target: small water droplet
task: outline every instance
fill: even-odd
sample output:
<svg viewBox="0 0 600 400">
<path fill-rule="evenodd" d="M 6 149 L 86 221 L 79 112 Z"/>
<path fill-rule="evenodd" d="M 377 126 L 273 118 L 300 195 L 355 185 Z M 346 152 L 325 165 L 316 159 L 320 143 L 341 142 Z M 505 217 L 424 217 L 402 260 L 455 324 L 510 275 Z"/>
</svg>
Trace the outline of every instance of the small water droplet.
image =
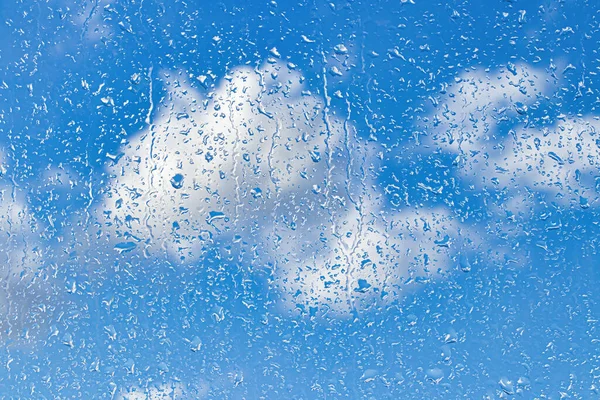
<svg viewBox="0 0 600 400">
<path fill-rule="evenodd" d="M 259 188 L 257 187 L 251 190 L 251 194 L 254 198 L 258 198 L 262 197 L 262 190 Z"/>
<path fill-rule="evenodd" d="M 446 344 L 450 344 L 455 343 L 458 341 L 458 335 L 455 329 L 451 328 L 450 328 L 446 334 L 444 336 L 444 341 Z"/>
<path fill-rule="evenodd" d="M 334 47 L 334 49 L 335 53 L 340 54 L 347 54 L 348 52 L 348 50 L 344 44 L 339 44 Z"/>
<path fill-rule="evenodd" d="M 309 151 L 312 161 L 316 163 L 320 161 L 321 160 L 321 156 L 320 152 L 312 150 L 313 151 Z"/>
<path fill-rule="evenodd" d="M 74 345 L 73 339 L 71 334 L 67 333 L 63 336 L 62 343 L 65 345 L 72 348 Z"/>
<path fill-rule="evenodd" d="M 341 71 L 335 66 L 334 66 L 330 68 L 330 74 L 334 76 L 341 76 L 343 75 Z"/>
<path fill-rule="evenodd" d="M 449 248 L 450 244 L 450 239 L 449 235 L 445 235 L 443 239 L 438 240 L 434 240 L 434 242 L 437 246 L 442 247 Z"/>
<path fill-rule="evenodd" d="M 526 115 L 528 111 L 528 106 L 521 102 L 516 102 L 514 105 L 516 111 L 521 115 Z"/>
<path fill-rule="evenodd" d="M 110 107 L 114 106 L 114 101 L 111 97 L 107 96 L 108 97 L 103 97 L 100 99 L 103 105 Z"/>
<path fill-rule="evenodd" d="M 281 55 L 275 47 L 274 47 L 270 50 L 270 54 L 275 57 L 280 58 L 281 56 Z"/>
</svg>

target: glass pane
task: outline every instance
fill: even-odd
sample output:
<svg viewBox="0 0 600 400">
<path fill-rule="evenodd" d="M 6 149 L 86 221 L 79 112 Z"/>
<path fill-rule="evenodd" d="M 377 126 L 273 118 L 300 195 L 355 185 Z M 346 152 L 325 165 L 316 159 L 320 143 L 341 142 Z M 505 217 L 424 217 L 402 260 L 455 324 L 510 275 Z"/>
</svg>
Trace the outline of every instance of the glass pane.
<svg viewBox="0 0 600 400">
<path fill-rule="evenodd" d="M 600 149 L 598 101 L 598 4 L 588 1 L 435 2 L 414 0 L 375 2 L 90 0 L 24 0 L 1 3 L 0 95 L 0 395 L 9 398 L 189 399 L 436 398 L 595 398 L 600 396 L 600 355 L 598 349 L 598 208 Z"/>
</svg>

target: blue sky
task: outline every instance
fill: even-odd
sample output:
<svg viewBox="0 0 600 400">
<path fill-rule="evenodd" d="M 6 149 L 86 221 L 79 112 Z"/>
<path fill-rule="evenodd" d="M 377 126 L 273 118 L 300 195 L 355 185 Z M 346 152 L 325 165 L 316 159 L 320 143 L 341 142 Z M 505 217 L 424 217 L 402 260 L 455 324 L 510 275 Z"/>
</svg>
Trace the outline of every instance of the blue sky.
<svg viewBox="0 0 600 400">
<path fill-rule="evenodd" d="M 588 1 L 414 2 L 162 2 L 151 0 L 78 2 L 55 1 L 2 4 L 0 35 L 0 193 L 2 260 L 0 392 L 5 398 L 112 398 L 116 399 L 275 398 L 593 398 L 599 396 L 598 313 L 598 166 L 600 156 L 597 70 L 598 6 Z"/>
</svg>

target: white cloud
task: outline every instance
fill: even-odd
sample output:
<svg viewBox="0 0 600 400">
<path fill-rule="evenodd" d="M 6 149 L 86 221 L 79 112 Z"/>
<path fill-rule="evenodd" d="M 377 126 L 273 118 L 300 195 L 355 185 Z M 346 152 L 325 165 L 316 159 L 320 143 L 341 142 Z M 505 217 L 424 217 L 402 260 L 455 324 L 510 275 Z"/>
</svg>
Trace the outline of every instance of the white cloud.
<svg viewBox="0 0 600 400">
<path fill-rule="evenodd" d="M 600 162 L 600 120 L 589 118 L 578 118 L 567 121 L 559 121 L 553 125 L 541 129 L 523 128 L 516 130 L 516 138 L 505 139 L 497 151 L 491 155 L 485 168 L 491 171 L 486 184 L 525 186 L 531 189 L 550 193 L 556 201 L 581 201 L 584 206 L 589 203 L 582 199 L 588 192 L 595 197 L 595 178 L 598 174 L 598 166 Z"/>
<path fill-rule="evenodd" d="M 277 281 L 287 306 L 325 306 L 340 314 L 365 307 L 374 296 L 384 297 L 384 301 L 395 298 L 411 278 L 438 276 L 450 263 L 449 242 L 461 240 L 459 226 L 445 210 L 427 210 L 394 213 L 384 212 L 386 205 L 374 182 L 376 159 L 368 154 L 373 150 L 356 137 L 353 126 L 326 106 L 322 100 L 305 89 L 302 76 L 291 67 L 270 61 L 257 69 L 242 67 L 232 70 L 215 90 L 203 96 L 187 82 L 184 74 L 164 74 L 168 94 L 149 128 L 134 137 L 122 149 L 121 159 L 110 169 L 112 182 L 99 211 L 117 248 L 123 251 L 141 249 L 154 255 L 166 250 L 169 256 L 189 261 L 198 260 L 204 247 L 214 242 L 231 243 L 244 242 L 255 254 L 254 262 L 274 264 Z"/>
<path fill-rule="evenodd" d="M 469 241 L 469 232 L 460 231 L 459 225 L 445 209 L 395 213 L 381 212 L 379 208 L 364 206 L 361 212 L 353 210 L 342 215 L 331 222 L 326 220 L 296 235 L 286 231 L 280 251 L 281 256 L 279 274 L 281 287 L 288 307 L 297 305 L 302 308 L 327 306 L 333 314 L 345 314 L 353 309 L 363 310 L 373 306 L 386 304 L 402 295 L 419 279 L 439 278 L 452 264 L 453 248 Z"/>
<path fill-rule="evenodd" d="M 341 122 L 333 118 L 330 122 L 329 134 L 323 118 L 323 105 L 314 97 L 301 95 L 301 76 L 277 64 L 267 64 L 264 69 L 238 68 L 223 79 L 224 83 L 206 98 L 175 77 L 167 77 L 168 91 L 167 105 L 156 118 L 151 128 L 138 135 L 122 150 L 124 154 L 117 166 L 111 169 L 115 177 L 106 204 L 116 233 L 131 241 L 151 239 L 152 246 L 163 245 L 171 255 L 198 257 L 198 244 L 209 235 L 250 235 L 269 221 L 269 211 L 281 204 L 281 197 L 294 193 L 298 198 L 312 194 L 314 184 L 325 189 L 327 145 L 334 147 L 341 138 L 336 133 L 342 130 Z"/>
<path fill-rule="evenodd" d="M 185 386 L 181 383 L 171 383 L 169 384 L 163 384 L 145 389 L 135 386 L 129 389 L 120 391 L 117 397 L 117 400 L 181 400 L 189 397 L 186 396 Z"/>
<path fill-rule="evenodd" d="M 599 159 L 598 131 L 600 124 L 596 117 L 547 117 L 548 121 L 555 119 L 555 123 L 539 122 L 534 126 L 529 115 L 553 88 L 553 74 L 524 65 L 520 65 L 492 74 L 487 74 L 477 71 L 461 75 L 442 98 L 435 112 L 431 117 L 430 137 L 426 142 L 456 155 L 455 163 L 460 166 L 461 175 L 483 187 L 508 188 L 512 193 L 513 200 L 506 207 L 523 208 L 524 198 L 518 201 L 514 198 L 526 196 L 527 190 L 549 194 L 552 200 L 564 203 L 581 202 L 584 207 L 591 204 L 584 196 L 595 193 L 595 176 Z M 504 121 L 511 122 L 503 126 Z"/>
<path fill-rule="evenodd" d="M 525 108 L 530 107 L 541 99 L 551 87 L 550 75 L 543 70 L 532 68 L 526 65 L 515 65 L 492 74 L 479 70 L 466 72 L 458 76 L 452 84 L 444 88 L 441 98 L 435 100 L 437 106 L 430 119 L 432 123 L 428 130 L 437 145 L 446 150 L 471 158 L 481 158 L 486 151 L 496 145 L 499 124 L 508 118 L 513 118 L 520 113 L 526 112 Z"/>
</svg>

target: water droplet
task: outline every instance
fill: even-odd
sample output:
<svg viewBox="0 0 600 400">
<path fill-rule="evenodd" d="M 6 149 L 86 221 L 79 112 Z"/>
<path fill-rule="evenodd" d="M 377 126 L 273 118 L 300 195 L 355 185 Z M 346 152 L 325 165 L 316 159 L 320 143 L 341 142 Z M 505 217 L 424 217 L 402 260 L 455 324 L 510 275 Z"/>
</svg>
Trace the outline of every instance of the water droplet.
<svg viewBox="0 0 600 400">
<path fill-rule="evenodd" d="M 377 377 L 378 373 L 378 371 L 374 369 L 368 369 L 366 370 L 365 370 L 360 379 L 367 383 L 372 381 Z"/>
<path fill-rule="evenodd" d="M 521 102 L 516 102 L 514 105 L 516 112 L 522 115 L 526 115 L 528 111 L 528 107 L 523 103 Z"/>
<path fill-rule="evenodd" d="M 259 188 L 257 187 L 251 190 L 251 194 L 254 198 L 258 198 L 262 197 L 262 190 Z"/>
<path fill-rule="evenodd" d="M 72 348 L 74 345 L 73 339 L 71 334 L 67 333 L 63 336 L 62 343 L 65 345 Z"/>
<path fill-rule="evenodd" d="M 444 373 L 442 369 L 438 368 L 431 368 L 426 371 L 426 373 L 427 379 L 437 384 L 438 383 L 444 378 Z"/>
<path fill-rule="evenodd" d="M 555 152 L 550 151 L 549 153 L 548 151 L 548 156 L 558 163 L 560 165 L 564 165 L 564 162 L 561 157 L 556 154 Z"/>
<path fill-rule="evenodd" d="M 103 97 L 102 96 L 101 101 L 105 106 L 110 107 L 114 106 L 114 101 L 111 97 L 107 96 L 108 97 Z"/>
<path fill-rule="evenodd" d="M 190 342 L 190 347 L 193 352 L 196 352 L 200 350 L 202 346 L 202 342 L 201 339 L 196 336 Z"/>
<path fill-rule="evenodd" d="M 159 364 L 158 362 L 157 368 L 161 371 L 166 373 L 169 372 L 169 369 L 166 363 L 164 362 L 160 362 Z"/>
<path fill-rule="evenodd" d="M 199 237 L 201 240 L 206 241 L 211 241 L 213 236 L 211 232 L 207 230 L 204 230 L 200 232 Z"/>
<path fill-rule="evenodd" d="M 514 382 L 505 377 L 502 377 L 499 382 L 500 387 L 506 394 L 510 395 L 514 394 Z"/>
<path fill-rule="evenodd" d="M 340 54 L 347 54 L 348 52 L 348 50 L 344 44 L 339 44 L 334 47 L 334 49 L 335 53 Z"/>
<path fill-rule="evenodd" d="M 447 235 L 445 235 L 443 239 L 437 240 L 434 241 L 434 242 L 437 246 L 442 247 L 449 248 L 450 242 L 450 237 Z"/>
<path fill-rule="evenodd" d="M 341 71 L 335 66 L 334 66 L 330 68 L 330 74 L 334 76 L 341 76 L 343 75 Z"/>
<path fill-rule="evenodd" d="M 274 47 L 270 50 L 270 54 L 275 57 L 280 58 L 281 56 L 281 55 L 275 47 Z"/>
<path fill-rule="evenodd" d="M 223 219 L 225 218 L 225 214 L 223 212 L 215 211 L 211 211 L 209 212 L 209 216 L 207 219 L 207 223 L 211 224 L 212 223 L 216 220 Z"/>
<path fill-rule="evenodd" d="M 312 150 L 314 151 L 309 151 L 312 161 L 316 163 L 320 161 L 321 159 L 321 157 L 320 152 L 316 151 Z"/>
<path fill-rule="evenodd" d="M 368 291 L 368 290 L 371 286 L 366 279 L 358 279 L 358 287 L 353 290 L 356 292 L 364 293 Z"/>
<path fill-rule="evenodd" d="M 184 181 L 184 177 L 182 174 L 178 173 L 179 174 L 175 174 L 170 180 L 170 182 L 173 188 L 178 189 L 182 188 L 183 186 Z"/>
<path fill-rule="evenodd" d="M 418 317 L 417 316 L 413 314 L 409 314 L 407 317 L 407 322 L 409 326 L 414 326 L 416 325 L 418 321 Z"/>
<path fill-rule="evenodd" d="M 114 250 L 115 250 L 120 254 L 131 251 L 137 247 L 137 243 L 129 241 L 127 242 L 123 242 L 119 243 L 114 246 Z"/>
<path fill-rule="evenodd" d="M 113 325 L 107 325 L 109 326 L 105 326 L 104 329 L 106 333 L 111 340 L 116 340 L 117 334 L 117 333 Z"/>
<path fill-rule="evenodd" d="M 455 329 L 451 328 L 450 328 L 446 334 L 444 336 L 444 342 L 447 344 L 456 343 L 458 340 L 458 335 Z"/>
<path fill-rule="evenodd" d="M 464 272 L 470 272 L 472 268 L 471 264 L 467 256 L 463 254 L 460 254 L 459 259 L 459 263 L 460 269 Z"/>
</svg>

